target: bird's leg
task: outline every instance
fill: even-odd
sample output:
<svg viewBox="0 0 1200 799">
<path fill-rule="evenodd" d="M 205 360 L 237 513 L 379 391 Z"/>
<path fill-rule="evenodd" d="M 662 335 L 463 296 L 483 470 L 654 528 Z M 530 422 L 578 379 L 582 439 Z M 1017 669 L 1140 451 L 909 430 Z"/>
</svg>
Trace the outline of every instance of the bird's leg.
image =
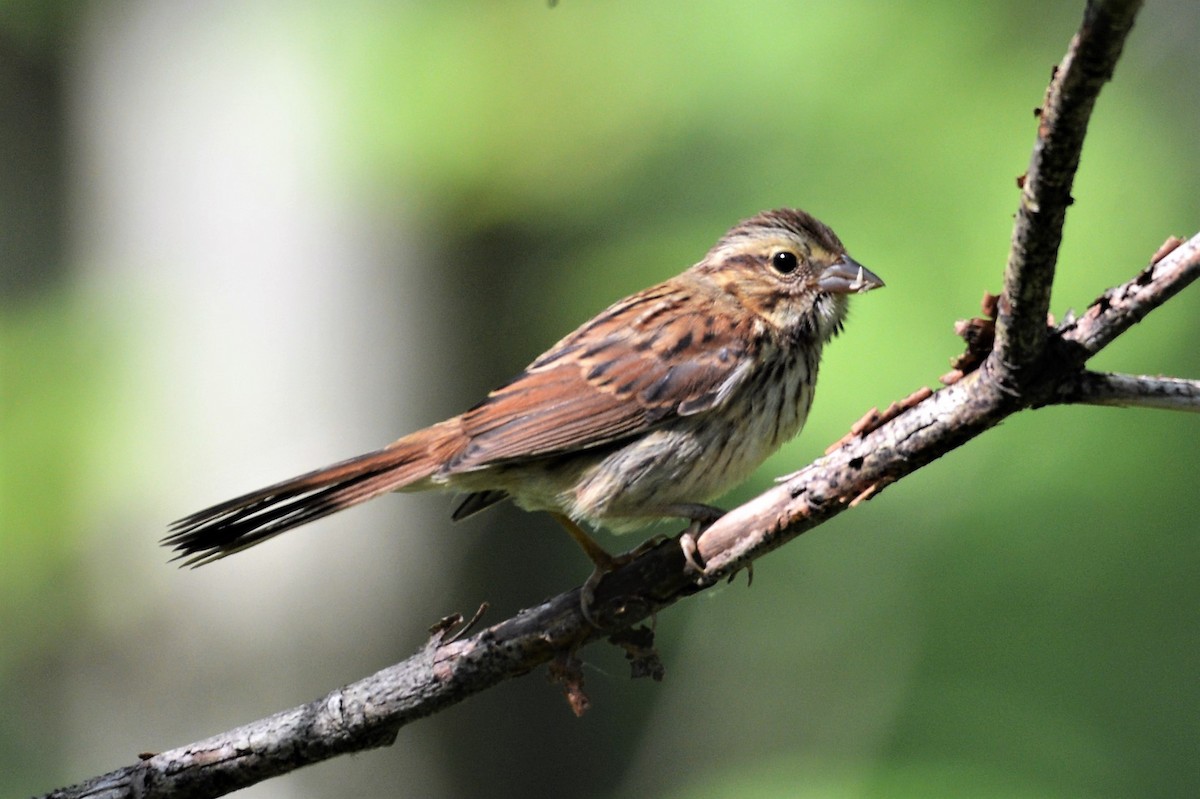
<svg viewBox="0 0 1200 799">
<path fill-rule="evenodd" d="M 688 568 L 700 575 L 704 574 L 706 566 L 700 555 L 696 537 L 725 513 L 721 509 L 704 505 L 684 505 L 682 506 L 672 506 L 678 515 L 692 519 L 692 523 L 683 533 L 680 538 L 680 544 Z M 748 576 L 748 587 L 753 581 L 753 562 L 747 562 L 744 566 Z M 732 582 L 736 572 L 729 574 L 729 581 Z"/>
<path fill-rule="evenodd" d="M 699 531 L 699 523 L 694 521 L 680 537 L 680 545 L 685 559 L 686 567 L 700 575 L 704 572 L 705 566 L 701 558 L 695 536 Z"/>
<path fill-rule="evenodd" d="M 580 602 L 582 614 L 587 622 L 598 629 L 602 629 L 592 612 L 595 590 L 605 575 L 617 568 L 625 561 L 624 556 L 614 557 L 601 546 L 581 527 L 566 515 L 558 513 L 549 514 L 561 525 L 591 561 L 595 567 L 581 589 Z"/>
<path fill-rule="evenodd" d="M 558 513 L 549 514 L 562 526 L 594 565 L 597 571 L 608 572 L 621 565 L 620 558 L 610 554 L 581 527 L 566 515 Z"/>
<path fill-rule="evenodd" d="M 563 513 L 550 513 L 552 517 L 564 528 L 593 564 L 594 568 L 581 589 L 581 611 L 587 621 L 595 627 L 600 628 L 593 613 L 595 591 L 604 576 L 663 542 L 664 536 L 655 536 L 630 551 L 615 556 L 609 553 L 599 544 L 578 524 Z M 685 503 L 667 506 L 656 511 L 653 515 L 657 517 L 670 517 L 690 519 L 691 524 L 681 537 L 681 545 L 688 567 L 702 574 L 705 568 L 700 560 L 696 539 L 700 532 L 725 513 L 719 508 L 697 503 Z"/>
<path fill-rule="evenodd" d="M 690 504 L 673 505 L 669 509 L 672 515 L 690 519 L 691 523 L 680 537 L 680 544 L 688 568 L 699 574 L 704 572 L 705 566 L 700 556 L 696 539 L 700 532 L 724 515 L 724 511 L 716 507 L 700 504 Z"/>
</svg>

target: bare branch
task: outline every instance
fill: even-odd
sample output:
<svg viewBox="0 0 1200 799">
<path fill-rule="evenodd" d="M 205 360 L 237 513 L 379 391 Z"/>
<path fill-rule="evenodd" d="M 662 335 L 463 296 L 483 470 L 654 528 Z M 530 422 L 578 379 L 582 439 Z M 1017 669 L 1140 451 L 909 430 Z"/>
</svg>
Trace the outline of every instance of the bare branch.
<svg viewBox="0 0 1200 799">
<path fill-rule="evenodd" d="M 1076 403 L 1108 406 L 1153 408 L 1200 413 L 1200 381 L 1173 378 L 1089 372 L 1081 372 L 1073 384 L 1066 384 L 1061 388 L 1057 402 L 1065 404 Z"/>
<path fill-rule="evenodd" d="M 1186 242 L 1178 244 L 1165 253 L 1160 249 L 1158 257 L 1134 279 L 1101 295 L 1079 319 L 1066 321 L 1059 329 L 1064 340 L 1078 346 L 1084 359 L 1095 354 L 1151 311 L 1175 295 L 1196 277 L 1197 257 L 1200 253 L 1200 233 Z"/>
<path fill-rule="evenodd" d="M 1005 380 L 1019 386 L 1043 352 L 1047 331 L 1044 323 L 1050 306 L 1050 296 L 1066 210 L 1073 201 L 1070 193 L 1092 110 L 1103 84 L 1109 80 L 1141 4 L 1140 0 L 1089 1 L 1081 25 L 1063 61 L 1056 69 L 1039 114 L 1038 136 L 1028 169 L 1021 183 L 1021 200 L 1014 231 L 997 322 L 997 363 Z"/>
<path fill-rule="evenodd" d="M 411 658 L 314 701 L 196 743 L 158 754 L 74 787 L 61 789 L 46 796 L 115 799 L 122 797 L 171 797 L 175 799 L 218 796 L 338 755 L 390 745 L 401 726 L 457 702 L 504 679 L 522 674 L 562 652 L 570 651 L 596 632 L 581 618 L 578 592 L 573 590 L 467 639 L 459 640 L 455 630 L 461 619 L 448 620 L 435 627 L 426 647 Z"/>
</svg>

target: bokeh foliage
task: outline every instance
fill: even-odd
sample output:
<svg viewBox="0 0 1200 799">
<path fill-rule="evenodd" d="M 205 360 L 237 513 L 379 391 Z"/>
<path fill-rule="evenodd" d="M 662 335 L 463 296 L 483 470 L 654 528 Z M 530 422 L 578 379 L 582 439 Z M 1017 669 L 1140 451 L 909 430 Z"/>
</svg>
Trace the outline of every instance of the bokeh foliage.
<svg viewBox="0 0 1200 799">
<path fill-rule="evenodd" d="M 1081 14 L 1077 3 L 563 2 L 552 8 L 541 2 L 352 3 L 214 10 L 248 37 L 289 38 L 317 64 L 347 188 L 379 218 L 415 219 L 432 251 L 430 270 L 450 314 L 461 313 L 460 340 L 444 343 L 466 401 L 507 376 L 541 348 L 615 298 L 679 271 L 732 222 L 767 206 L 800 205 L 832 224 L 855 255 L 887 280 L 887 290 L 856 300 L 847 333 L 830 348 L 810 428 L 726 501 L 735 504 L 816 455 L 864 411 L 934 382 L 958 347 L 952 321 L 975 313 L 983 291 L 997 291 L 1041 93 Z M 752 591 L 734 586 L 660 619 L 660 643 L 670 671 L 663 686 L 629 685 L 613 660 L 591 682 L 598 710 L 576 722 L 537 679 L 404 734 L 441 736 L 448 793 L 499 796 L 557 793 L 592 796 L 1184 796 L 1199 793 L 1200 551 L 1196 538 L 1200 501 L 1191 467 L 1200 437 L 1194 418 L 1152 411 L 1057 407 L 1020 416 L 760 564 Z M 22 710 L 0 724 L 0 793 L 46 790 L 67 767 L 53 756 L 56 643 L 89 622 L 75 579 L 85 570 L 89 528 L 81 513 L 140 450 L 120 451 L 136 426 L 116 395 L 127 313 L 153 320 L 152 298 L 112 298 L 73 277 L 86 257 L 77 243 L 8 250 L 0 312 L 0 530 L 5 553 L 0 588 L 0 693 Z M 1166 236 L 1199 229 L 1195 8 L 1150 2 L 1094 118 L 1070 212 L 1052 310 L 1059 315 L 1132 275 Z M 1097 359 L 1098 368 L 1200 377 L 1200 315 L 1193 289 L 1154 315 Z M 67 4 L 41 23 L 20 13 L 0 21 L 16 94 L 30 65 L 68 83 L 79 62 L 70 47 L 86 40 Z M 5 181 L 1 225 L 18 220 L 33 184 Z M 60 116 L 33 130 L 58 135 L 72 120 L 60 97 Z M 34 123 L 15 118 L 5 125 L 11 144 Z M 359 765 L 388 774 L 387 756 L 371 756 Z M 68 187 L 87 179 L 57 162 Z M 7 172 L 28 163 L 13 145 Z M 72 241 L 68 224 L 43 235 Z M 27 267 L 39 256 L 52 280 Z"/>
</svg>

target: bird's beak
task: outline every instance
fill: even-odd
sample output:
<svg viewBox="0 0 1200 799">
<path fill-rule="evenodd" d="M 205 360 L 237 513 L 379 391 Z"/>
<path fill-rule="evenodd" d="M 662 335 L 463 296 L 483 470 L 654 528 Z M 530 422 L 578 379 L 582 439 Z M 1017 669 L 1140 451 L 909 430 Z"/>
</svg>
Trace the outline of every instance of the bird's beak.
<svg viewBox="0 0 1200 799">
<path fill-rule="evenodd" d="M 819 288 L 824 291 L 836 294 L 862 293 L 886 285 L 879 277 L 847 255 L 842 255 L 838 260 L 821 272 L 818 281 Z"/>
</svg>

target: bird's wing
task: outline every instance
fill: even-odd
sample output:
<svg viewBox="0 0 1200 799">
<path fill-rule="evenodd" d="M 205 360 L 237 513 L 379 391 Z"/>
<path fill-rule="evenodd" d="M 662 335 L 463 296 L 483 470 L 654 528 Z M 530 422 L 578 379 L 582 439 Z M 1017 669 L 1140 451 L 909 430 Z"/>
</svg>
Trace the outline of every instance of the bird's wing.
<svg viewBox="0 0 1200 799">
<path fill-rule="evenodd" d="M 703 412 L 721 404 L 749 373 L 752 359 L 752 336 L 739 328 L 736 315 L 713 313 L 714 298 L 701 296 L 686 285 L 671 280 L 619 302 L 557 344 L 512 381 L 491 392 L 484 401 L 460 417 L 461 429 L 470 442 L 448 467 L 450 472 L 468 471 L 499 462 L 541 457 L 561 452 L 603 445 L 642 432 L 674 418 Z"/>
</svg>

